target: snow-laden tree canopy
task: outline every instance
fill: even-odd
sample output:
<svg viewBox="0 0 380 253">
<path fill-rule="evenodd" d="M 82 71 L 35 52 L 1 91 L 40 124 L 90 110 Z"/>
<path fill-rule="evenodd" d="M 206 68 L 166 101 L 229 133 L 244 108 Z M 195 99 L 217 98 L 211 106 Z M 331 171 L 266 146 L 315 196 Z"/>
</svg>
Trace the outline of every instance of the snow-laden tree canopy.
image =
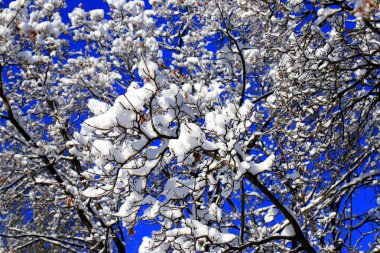
<svg viewBox="0 0 380 253">
<path fill-rule="evenodd" d="M 380 252 L 380 167 L 379 163 L 380 139 L 380 17 L 378 0 L 321 1 L 239 0 L 106 0 L 108 8 L 86 11 L 84 3 L 69 12 L 69 22 L 63 21 L 64 0 L 17 0 L 2 5 L 0 13 L 0 197 L 0 252 L 126 252 L 138 224 L 155 224 L 156 229 L 142 240 L 138 252 L 367 252 Z"/>
</svg>

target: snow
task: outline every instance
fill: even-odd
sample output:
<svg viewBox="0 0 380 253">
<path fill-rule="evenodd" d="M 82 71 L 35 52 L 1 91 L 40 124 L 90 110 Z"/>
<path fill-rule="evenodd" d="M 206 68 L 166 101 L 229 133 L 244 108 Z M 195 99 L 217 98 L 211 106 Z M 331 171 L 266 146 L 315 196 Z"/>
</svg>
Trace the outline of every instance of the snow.
<svg viewBox="0 0 380 253">
<path fill-rule="evenodd" d="M 68 14 L 69 17 L 73 27 L 77 27 L 82 25 L 85 19 L 86 15 L 85 11 L 81 8 L 75 8 L 72 12 Z"/>
<path fill-rule="evenodd" d="M 222 216 L 222 209 L 218 207 L 216 203 L 212 203 L 209 208 L 208 210 L 209 212 L 209 216 L 211 219 L 212 220 L 219 222 L 221 222 Z"/>
<path fill-rule="evenodd" d="M 145 210 L 144 209 L 144 213 L 143 217 L 147 219 L 155 219 L 159 214 L 160 206 L 160 202 L 156 200 L 156 202 L 150 207 Z"/>
<path fill-rule="evenodd" d="M 44 9 L 45 13 L 49 13 L 53 11 L 54 9 L 54 8 L 53 4 L 49 3 L 45 3 L 43 6 L 43 11 Z"/>
<path fill-rule="evenodd" d="M 268 156 L 263 162 L 259 163 L 249 162 L 252 158 L 247 156 L 246 160 L 239 163 L 237 169 L 235 180 L 239 180 L 247 171 L 252 174 L 255 175 L 259 174 L 265 171 L 271 171 L 275 158 L 275 154 Z"/>
<path fill-rule="evenodd" d="M 213 112 L 208 112 L 205 117 L 206 127 L 208 130 L 213 131 L 217 134 L 220 135 L 224 135 L 226 132 L 227 117 L 223 114 L 217 113 L 219 112 L 211 111 Z"/>
<path fill-rule="evenodd" d="M 232 234 L 228 233 L 223 233 L 214 227 L 210 227 L 201 223 L 200 221 L 192 219 L 184 219 L 182 222 L 182 227 L 169 230 L 165 234 L 169 241 L 176 241 L 180 240 L 187 244 L 186 247 L 190 248 L 191 246 L 190 241 L 188 239 L 196 237 L 198 242 L 203 241 L 207 238 L 213 243 L 218 244 L 223 244 L 231 242 L 235 240 L 236 236 Z M 141 250 L 144 244 L 144 248 L 148 248 L 149 246 L 150 241 L 147 237 L 140 248 Z M 196 245 L 198 251 L 200 251 L 203 249 L 200 244 Z"/>
<path fill-rule="evenodd" d="M 181 199 L 185 197 L 189 194 L 190 190 L 190 186 L 193 182 L 193 180 L 186 180 L 186 181 L 178 179 L 177 177 L 174 177 L 169 179 L 166 183 L 164 189 L 165 194 L 166 192 L 166 199 Z"/>
<path fill-rule="evenodd" d="M 9 28 L 8 30 L 8 28 L 4 26 L 0 26 L 0 38 L 6 39 L 9 35 L 10 37 L 11 32 Z"/>
<path fill-rule="evenodd" d="M 303 0 L 290 0 L 289 3 L 289 4 L 294 6 L 299 4 L 303 2 Z"/>
<path fill-rule="evenodd" d="M 102 102 L 96 99 L 89 99 L 88 103 L 88 107 L 92 113 L 94 113 L 96 115 L 104 114 L 110 107 L 107 103 Z"/>
<path fill-rule="evenodd" d="M 29 64 L 32 64 L 38 61 L 38 57 L 34 56 L 33 56 L 31 51 L 22 51 L 18 53 L 18 56 Z"/>
<path fill-rule="evenodd" d="M 155 248 L 155 241 L 152 239 L 146 236 L 142 238 L 143 239 L 138 251 L 140 253 L 156 253 L 167 252 L 167 247 L 165 247 L 165 243 L 163 243 L 159 246 Z M 153 250 L 151 249 L 154 248 Z"/>
<path fill-rule="evenodd" d="M 268 211 L 264 217 L 265 222 L 268 223 L 274 220 L 277 214 L 278 214 L 278 210 L 276 208 L 272 207 L 268 210 Z"/>
<path fill-rule="evenodd" d="M 102 189 L 98 188 L 90 187 L 86 189 L 87 190 L 82 191 L 82 195 L 89 198 L 98 198 L 102 196 L 106 191 Z"/>
<path fill-rule="evenodd" d="M 244 161 L 240 163 L 238 167 L 236 175 L 235 180 L 237 180 L 243 176 L 251 167 L 251 165 L 246 161 Z"/>
<path fill-rule="evenodd" d="M 176 107 L 177 103 L 176 98 L 179 92 L 179 87 L 178 89 L 177 85 L 171 84 L 170 85 L 167 89 L 165 89 L 160 92 L 160 96 L 158 98 L 158 102 L 161 108 L 162 107 L 163 109 L 167 109 L 171 107 Z"/>
<path fill-rule="evenodd" d="M 187 219 L 186 218 L 185 223 L 189 228 L 191 228 L 192 235 L 196 237 L 197 238 L 208 236 L 214 243 L 228 243 L 234 240 L 236 236 L 232 234 L 226 233 L 222 233 L 215 228 L 207 226 L 196 220 L 191 219 Z"/>
<path fill-rule="evenodd" d="M 152 52 L 158 51 L 159 48 L 157 40 L 153 37 L 149 37 L 145 39 L 145 43 L 146 47 L 148 47 L 150 51 L 154 51 Z M 154 69 L 153 70 L 157 71 L 156 74 L 158 73 L 158 66 L 152 66 L 150 67 Z"/>
<path fill-rule="evenodd" d="M 9 8 L 15 10 L 17 10 L 21 8 L 21 6 L 25 6 L 25 0 L 15 0 L 17 1 L 13 1 L 9 3 Z"/>
<path fill-rule="evenodd" d="M 168 146 L 172 151 L 175 155 L 177 157 L 178 161 L 183 161 L 186 154 L 187 153 L 191 150 L 202 145 L 206 138 L 205 135 L 199 126 L 193 123 L 185 123 L 180 125 L 180 133 L 177 139 L 170 140 Z"/>
<path fill-rule="evenodd" d="M 295 232 L 293 226 L 290 224 L 286 226 L 281 232 L 281 236 L 295 236 Z"/>
<path fill-rule="evenodd" d="M 143 199 L 143 195 L 139 194 L 140 193 L 133 191 L 135 192 L 130 193 L 125 200 L 125 201 L 120 207 L 118 212 L 113 215 L 123 217 L 132 216 L 130 215 L 134 216 L 137 215 L 136 212 L 136 210 L 138 210 L 140 206 L 140 204 Z M 129 221 L 133 220 L 134 219 L 129 219 Z"/>
<path fill-rule="evenodd" d="M 38 23 L 34 28 L 36 32 L 41 33 L 46 33 L 48 35 L 52 35 L 56 37 L 58 37 L 60 33 L 60 30 L 54 26 L 51 22 L 47 21 L 43 21 L 45 22 Z"/>
<path fill-rule="evenodd" d="M 247 49 L 249 50 L 244 50 L 243 53 L 247 63 L 251 64 L 252 65 L 256 63 L 259 57 L 260 59 L 261 55 L 261 54 L 259 50 L 257 49 Z"/>
<path fill-rule="evenodd" d="M 92 21 L 96 21 L 100 20 L 104 18 L 104 10 L 102 9 L 95 9 L 97 10 L 93 10 L 89 12 L 90 16 L 90 18 Z"/>
<path fill-rule="evenodd" d="M 188 57 L 186 61 L 185 66 L 190 64 L 191 65 L 195 65 L 199 64 L 199 61 L 197 57 Z"/>
<path fill-rule="evenodd" d="M 141 111 L 144 105 L 154 93 L 156 89 L 156 86 L 149 82 L 142 87 L 140 87 L 135 83 L 131 83 L 126 93 L 120 96 L 116 99 L 115 104 L 102 114 L 96 116 L 86 120 L 82 126 L 82 130 L 81 131 L 84 135 L 94 131 L 96 129 L 108 130 L 118 125 L 122 126 L 126 128 L 133 128 L 133 123 L 137 117 L 136 112 Z M 94 101 L 91 101 L 89 106 L 93 109 Z M 102 104 L 102 109 L 108 106 Z M 95 105 L 99 105 L 99 103 L 95 102 Z"/>
<path fill-rule="evenodd" d="M 142 78 L 151 79 L 155 78 L 159 73 L 158 66 L 157 64 L 147 59 L 143 59 L 139 62 L 138 67 L 138 72 L 139 74 Z"/>
<path fill-rule="evenodd" d="M 84 155 L 75 147 L 73 147 L 69 149 L 69 153 L 77 157 L 81 157 Z"/>
<path fill-rule="evenodd" d="M 39 176 L 35 178 L 35 182 L 38 184 L 55 184 L 56 182 L 55 180 L 47 179 L 40 176 Z"/>
<path fill-rule="evenodd" d="M 92 151 L 91 151 L 94 155 L 98 155 L 107 156 L 112 154 L 113 146 L 112 142 L 111 142 L 107 140 L 95 140 L 92 144 Z"/>
<path fill-rule="evenodd" d="M 332 8 L 326 7 L 328 8 L 320 8 L 317 13 L 318 16 L 322 16 L 327 17 L 325 16 L 330 16 L 340 11 L 342 9 L 338 8 Z"/>
<path fill-rule="evenodd" d="M 142 166 L 137 168 L 133 167 L 132 168 L 128 168 L 128 171 L 130 175 L 141 176 L 145 176 L 149 174 L 152 170 L 153 169 L 157 166 L 157 161 L 153 160 L 154 161 L 148 161 Z"/>
<path fill-rule="evenodd" d="M 270 171 L 272 167 L 275 160 L 275 155 L 273 154 L 269 156 L 262 162 L 257 164 L 252 162 L 250 164 L 249 172 L 253 174 L 254 175 L 256 175 L 262 172 L 266 171 Z"/>
</svg>

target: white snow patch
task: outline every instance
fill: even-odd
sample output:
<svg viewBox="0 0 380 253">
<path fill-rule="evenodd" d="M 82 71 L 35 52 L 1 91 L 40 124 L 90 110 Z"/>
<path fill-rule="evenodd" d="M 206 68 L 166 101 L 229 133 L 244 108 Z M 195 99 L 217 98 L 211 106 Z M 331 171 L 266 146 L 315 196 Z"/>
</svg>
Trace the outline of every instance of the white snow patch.
<svg viewBox="0 0 380 253">
<path fill-rule="evenodd" d="M 295 236 L 295 232 L 293 226 L 290 224 L 288 225 L 282 230 L 281 235 L 282 236 Z"/>
<path fill-rule="evenodd" d="M 89 99 L 88 103 L 88 107 L 92 113 L 94 113 L 96 115 L 104 114 L 110 107 L 107 103 L 99 101 L 100 100 L 93 99 Z"/>
<path fill-rule="evenodd" d="M 105 190 L 98 188 L 90 187 L 88 188 L 82 192 L 82 195 L 89 198 L 97 198 L 102 196 L 105 192 Z"/>
<path fill-rule="evenodd" d="M 185 124 L 181 124 L 180 129 L 180 133 L 178 139 L 174 139 L 169 141 L 169 147 L 173 152 L 179 161 L 183 161 L 186 153 L 190 151 L 190 150 L 194 148 L 202 145 L 205 140 L 205 135 L 202 130 L 199 126 L 193 123 L 187 123 Z"/>
<path fill-rule="evenodd" d="M 268 223 L 274 220 L 277 214 L 278 214 L 278 210 L 275 208 L 271 207 L 268 211 L 266 215 L 264 217 L 265 222 Z"/>
</svg>

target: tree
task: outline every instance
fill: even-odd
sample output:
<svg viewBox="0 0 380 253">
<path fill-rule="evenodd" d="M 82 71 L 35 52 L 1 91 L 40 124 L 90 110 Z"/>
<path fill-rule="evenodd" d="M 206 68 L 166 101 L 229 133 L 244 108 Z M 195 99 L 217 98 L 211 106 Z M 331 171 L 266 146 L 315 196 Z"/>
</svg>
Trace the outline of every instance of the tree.
<svg viewBox="0 0 380 253">
<path fill-rule="evenodd" d="M 161 228 L 142 241 L 139 252 L 354 252 L 361 250 L 380 251 L 379 224 L 380 211 L 379 178 L 380 112 L 378 7 L 376 1 L 243 1 L 151 0 L 147 3 L 140 1 L 107 0 L 109 11 L 99 9 L 86 12 L 81 5 L 70 13 L 70 25 L 62 21 L 60 10 L 65 7 L 64 1 L 52 0 L 36 1 L 16 0 L 0 12 L 1 68 L 0 90 L 2 222 L 0 228 L 4 251 L 126 252 L 126 244 L 138 223 L 155 223 Z M 363 196 L 371 199 L 370 203 L 361 203 Z"/>
</svg>

